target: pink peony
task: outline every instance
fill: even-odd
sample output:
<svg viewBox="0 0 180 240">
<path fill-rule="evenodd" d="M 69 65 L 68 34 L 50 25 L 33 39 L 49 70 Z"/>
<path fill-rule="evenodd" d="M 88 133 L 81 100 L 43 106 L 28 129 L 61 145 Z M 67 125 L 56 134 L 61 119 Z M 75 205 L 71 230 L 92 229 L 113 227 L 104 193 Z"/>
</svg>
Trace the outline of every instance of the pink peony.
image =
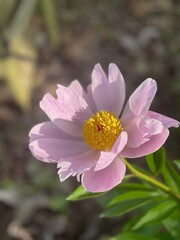
<svg viewBox="0 0 180 240">
<path fill-rule="evenodd" d="M 84 91 L 80 83 L 76 79 L 67 87 L 58 84 L 57 95 L 57 100 L 49 94 L 46 94 L 40 103 L 40 107 L 47 115 L 50 119 L 50 121 L 39 124 L 32 128 L 30 132 L 30 149 L 33 155 L 39 160 L 50 163 L 57 163 L 59 177 L 62 182 L 70 176 L 77 176 L 78 181 L 81 181 L 84 188 L 91 192 L 101 192 L 108 191 L 121 182 L 124 177 L 126 169 L 125 163 L 121 159 L 122 156 L 126 158 L 134 158 L 144 156 L 154 152 L 160 148 L 166 140 L 169 134 L 168 127 L 178 127 L 180 122 L 155 112 L 149 111 L 149 108 L 157 90 L 157 86 L 156 81 L 150 78 L 146 79 L 134 92 L 130 97 L 122 111 L 125 99 L 125 85 L 123 77 L 118 68 L 114 63 L 109 65 L 108 78 L 98 63 L 92 73 L 92 82 L 87 88 L 87 92 Z"/>
</svg>

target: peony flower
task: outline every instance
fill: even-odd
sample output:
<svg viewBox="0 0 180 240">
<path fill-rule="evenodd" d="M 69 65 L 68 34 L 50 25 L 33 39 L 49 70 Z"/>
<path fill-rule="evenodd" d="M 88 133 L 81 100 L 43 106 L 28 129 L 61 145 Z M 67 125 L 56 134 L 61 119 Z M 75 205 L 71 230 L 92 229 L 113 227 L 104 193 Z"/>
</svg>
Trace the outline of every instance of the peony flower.
<svg viewBox="0 0 180 240">
<path fill-rule="evenodd" d="M 146 79 L 134 92 L 130 97 L 123 110 L 125 98 L 125 85 L 123 77 L 118 68 L 114 63 L 109 65 L 108 78 L 98 63 L 92 73 L 92 82 L 87 88 L 86 93 L 83 89 L 80 83 L 76 80 L 71 83 L 67 88 L 59 84 L 57 90 L 57 100 L 50 94 L 46 94 L 40 103 L 40 107 L 49 117 L 50 121 L 39 124 L 32 128 L 30 132 L 30 149 L 33 155 L 39 160 L 50 163 L 57 163 L 59 177 L 61 182 L 71 176 L 77 176 L 78 181 L 81 181 L 84 188 L 91 192 L 103 192 L 111 189 L 121 182 L 124 177 L 126 169 L 125 163 L 122 161 L 122 157 L 127 158 L 134 158 L 144 156 L 154 152 L 160 148 L 165 142 L 169 134 L 168 127 L 179 127 L 179 122 L 173 119 L 149 110 L 152 101 L 156 93 L 157 89 L 156 81 L 150 78 Z"/>
</svg>

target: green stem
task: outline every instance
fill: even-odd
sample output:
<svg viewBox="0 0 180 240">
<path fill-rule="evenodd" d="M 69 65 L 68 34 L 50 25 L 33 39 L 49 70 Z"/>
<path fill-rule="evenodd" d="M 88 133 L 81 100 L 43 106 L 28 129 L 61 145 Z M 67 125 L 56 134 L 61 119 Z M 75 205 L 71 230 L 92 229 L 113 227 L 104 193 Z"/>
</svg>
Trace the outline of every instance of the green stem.
<svg viewBox="0 0 180 240">
<path fill-rule="evenodd" d="M 156 186 L 160 189 L 167 193 L 173 197 L 177 199 L 176 200 L 180 201 L 180 196 L 177 194 L 171 191 L 167 186 L 155 179 L 140 172 L 131 165 L 125 158 L 121 157 L 121 158 L 124 162 L 128 168 L 133 174 L 141 179 L 142 179 Z"/>
</svg>

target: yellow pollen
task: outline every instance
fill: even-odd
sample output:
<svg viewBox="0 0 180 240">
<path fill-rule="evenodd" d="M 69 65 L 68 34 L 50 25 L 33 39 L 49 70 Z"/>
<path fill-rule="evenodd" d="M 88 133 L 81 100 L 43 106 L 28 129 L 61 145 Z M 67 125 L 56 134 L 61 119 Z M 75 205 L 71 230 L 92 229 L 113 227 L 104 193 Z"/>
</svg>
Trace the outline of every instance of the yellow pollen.
<svg viewBox="0 0 180 240">
<path fill-rule="evenodd" d="M 114 114 L 107 111 L 101 111 L 99 112 L 98 112 L 89 119 L 90 120 L 85 121 L 83 129 L 83 135 L 86 142 L 89 145 L 95 149 L 105 151 L 110 151 L 118 137 L 123 130 L 123 128 L 119 119 L 114 116 Z"/>
</svg>

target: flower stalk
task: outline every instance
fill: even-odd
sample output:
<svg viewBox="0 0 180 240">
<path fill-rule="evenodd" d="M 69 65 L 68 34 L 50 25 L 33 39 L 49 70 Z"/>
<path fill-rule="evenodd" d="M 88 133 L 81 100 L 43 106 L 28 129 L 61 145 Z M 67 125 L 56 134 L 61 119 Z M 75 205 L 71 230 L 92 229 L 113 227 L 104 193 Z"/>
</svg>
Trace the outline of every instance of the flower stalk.
<svg viewBox="0 0 180 240">
<path fill-rule="evenodd" d="M 131 165 L 125 158 L 121 157 L 122 161 L 123 160 L 127 167 L 131 172 L 132 173 L 139 178 L 144 180 L 152 184 L 168 194 L 180 202 L 180 195 L 175 193 L 176 192 L 171 191 L 171 189 L 167 186 L 161 182 L 151 177 L 140 172 Z"/>
</svg>

